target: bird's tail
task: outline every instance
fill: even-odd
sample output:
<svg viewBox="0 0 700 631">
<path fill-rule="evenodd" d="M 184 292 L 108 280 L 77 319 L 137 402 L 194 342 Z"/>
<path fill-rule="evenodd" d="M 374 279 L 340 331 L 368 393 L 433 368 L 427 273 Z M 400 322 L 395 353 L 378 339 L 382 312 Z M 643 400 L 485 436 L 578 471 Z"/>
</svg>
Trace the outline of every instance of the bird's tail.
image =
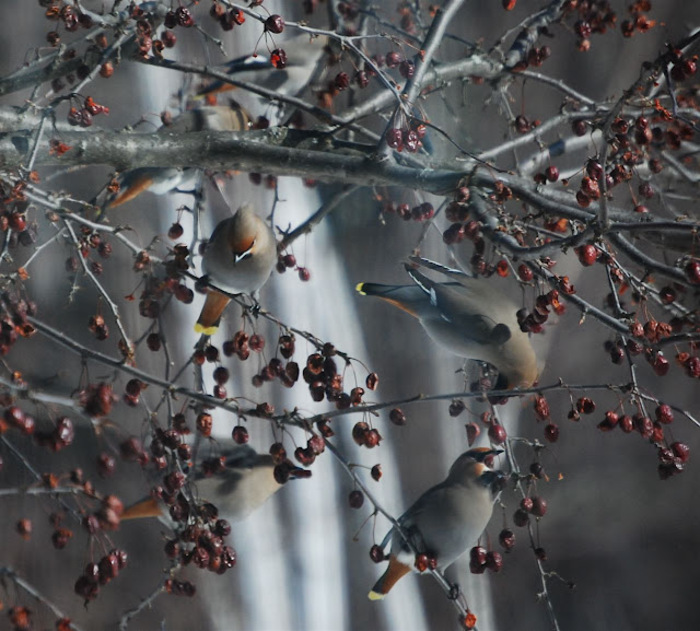
<svg viewBox="0 0 700 631">
<path fill-rule="evenodd" d="M 121 521 L 134 519 L 158 517 L 163 513 L 161 505 L 158 501 L 151 497 L 149 497 L 134 504 L 126 508 L 120 517 Z"/>
<path fill-rule="evenodd" d="M 413 285 L 388 285 L 364 282 L 356 285 L 356 291 L 362 295 L 375 296 L 391 304 L 415 317 L 419 317 L 422 307 L 428 303 L 427 296 L 420 287 Z"/>
<path fill-rule="evenodd" d="M 217 291 L 210 289 L 207 294 L 205 304 L 202 309 L 195 327 L 195 332 L 207 335 L 213 335 L 217 330 L 224 310 L 230 301 L 229 297 Z"/>
<path fill-rule="evenodd" d="M 399 580 L 406 574 L 411 571 L 410 566 L 400 562 L 394 555 L 390 555 L 389 565 L 384 573 L 378 580 L 368 595 L 370 600 L 382 600 L 395 584 Z"/>
</svg>

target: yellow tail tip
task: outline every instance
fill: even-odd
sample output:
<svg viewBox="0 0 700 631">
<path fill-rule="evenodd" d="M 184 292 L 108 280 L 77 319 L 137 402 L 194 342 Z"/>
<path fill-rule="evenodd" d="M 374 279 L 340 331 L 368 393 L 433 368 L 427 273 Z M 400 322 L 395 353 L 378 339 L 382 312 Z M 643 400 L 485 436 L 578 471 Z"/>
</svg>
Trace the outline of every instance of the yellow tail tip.
<svg viewBox="0 0 700 631">
<path fill-rule="evenodd" d="M 368 598 L 373 601 L 381 600 L 384 599 L 384 598 L 386 594 L 383 594 L 373 590 L 368 593 Z"/>
<path fill-rule="evenodd" d="M 218 329 L 218 326 L 214 325 L 215 326 L 205 326 L 198 322 L 197 322 L 194 327 L 195 332 L 209 336 L 213 335 Z"/>
<path fill-rule="evenodd" d="M 366 293 L 363 288 L 366 283 L 362 282 L 360 282 L 355 286 L 355 290 L 362 295 L 366 295 Z"/>
</svg>

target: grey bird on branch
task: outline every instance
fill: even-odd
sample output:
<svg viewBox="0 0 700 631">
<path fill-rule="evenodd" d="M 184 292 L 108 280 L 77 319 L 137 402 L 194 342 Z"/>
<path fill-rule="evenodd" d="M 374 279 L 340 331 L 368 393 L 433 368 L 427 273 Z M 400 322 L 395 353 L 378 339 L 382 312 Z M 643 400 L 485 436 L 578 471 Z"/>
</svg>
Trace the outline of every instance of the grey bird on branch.
<svg viewBox="0 0 700 631">
<path fill-rule="evenodd" d="M 202 262 L 203 271 L 209 281 L 216 287 L 230 294 L 245 294 L 254 295 L 267 281 L 277 260 L 277 244 L 274 234 L 266 222 L 256 214 L 252 205 L 247 204 L 238 209 L 235 215 L 220 222 L 213 231 L 205 250 Z M 195 326 L 195 331 L 204 335 L 211 335 L 217 330 L 223 312 L 231 298 L 210 286 L 205 303 Z"/>
<path fill-rule="evenodd" d="M 311 472 L 295 466 L 289 460 L 277 466 L 272 456 L 267 454 L 259 454 L 249 445 L 241 445 L 231 449 L 222 456 L 217 468 L 205 472 L 200 468 L 193 477 L 195 498 L 198 503 L 211 503 L 217 508 L 219 513 L 231 521 L 241 521 L 256 510 L 281 488 L 288 479 L 310 477 Z M 168 506 L 159 499 L 148 497 L 128 507 L 121 516 L 121 521 L 143 518 L 168 518 Z"/>
<path fill-rule="evenodd" d="M 446 479 L 428 490 L 397 520 L 408 541 L 393 527 L 380 546 L 385 549 L 391 539 L 391 549 L 388 568 L 377 581 L 368 596 L 372 600 L 382 600 L 398 580 L 415 568 L 416 553 L 429 555 L 437 560 L 437 569 L 442 571 L 453 563 L 471 546 L 475 544 L 490 520 L 493 508 L 493 490 L 497 490 L 497 482 L 503 478 L 503 472 L 491 470 L 485 462 L 503 450 L 485 448 L 474 448 L 462 454 L 452 465 Z"/>
<path fill-rule="evenodd" d="M 537 357 L 527 334 L 521 330 L 516 318 L 517 306 L 495 287 L 492 280 L 470 277 L 465 273 L 419 257 L 410 257 L 410 264 L 404 265 L 413 285 L 386 285 L 371 283 L 360 283 L 355 288 L 360 294 L 378 297 L 417 318 L 429 336 L 443 348 L 461 357 L 485 362 L 497 369 L 499 374 L 496 389 L 532 387 L 538 377 Z M 421 272 L 419 268 L 435 271 L 448 278 L 450 282 L 436 282 Z"/>
</svg>

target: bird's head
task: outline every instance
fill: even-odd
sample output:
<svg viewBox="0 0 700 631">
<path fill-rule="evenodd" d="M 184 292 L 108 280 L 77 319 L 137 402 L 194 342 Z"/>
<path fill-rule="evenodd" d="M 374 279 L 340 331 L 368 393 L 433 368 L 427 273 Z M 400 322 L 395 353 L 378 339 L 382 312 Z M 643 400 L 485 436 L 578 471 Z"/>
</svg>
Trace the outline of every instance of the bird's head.
<svg viewBox="0 0 700 631">
<path fill-rule="evenodd" d="M 503 477 L 503 473 L 499 471 L 493 471 L 491 468 L 495 456 L 503 452 L 501 449 L 487 448 L 473 448 L 462 454 L 453 464 L 448 475 L 448 480 L 460 483 L 466 485 L 475 482 L 483 486 L 489 487 L 493 485 L 497 479 Z"/>
</svg>

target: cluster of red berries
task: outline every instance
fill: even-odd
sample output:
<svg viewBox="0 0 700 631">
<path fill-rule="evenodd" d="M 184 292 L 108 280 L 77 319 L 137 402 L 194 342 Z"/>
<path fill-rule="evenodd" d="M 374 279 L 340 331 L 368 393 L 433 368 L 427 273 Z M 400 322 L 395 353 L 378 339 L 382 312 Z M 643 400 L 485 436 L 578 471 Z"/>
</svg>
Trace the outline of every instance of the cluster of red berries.
<svg viewBox="0 0 700 631">
<path fill-rule="evenodd" d="M 332 358 L 337 354 L 333 345 L 326 343 L 319 353 L 312 353 L 307 357 L 306 364 L 302 372 L 302 378 L 308 385 L 311 398 L 318 403 L 325 398 L 329 401 L 334 402 L 338 409 L 348 409 L 354 402 L 355 406 L 360 403 L 364 390 L 355 388 L 352 395 L 343 391 L 343 376 L 338 371 L 336 361 Z"/>
<path fill-rule="evenodd" d="M 0 184 L 0 232 L 12 231 L 5 236 L 7 240 L 7 247 L 15 249 L 18 244 L 25 247 L 32 246 L 37 240 L 37 222 L 28 220 L 27 213 L 31 208 L 25 193 L 27 182 L 23 180 L 17 180 L 11 188 L 6 184 Z M 37 172 L 30 172 L 29 177 L 30 181 L 39 181 Z"/>
<path fill-rule="evenodd" d="M 104 586 L 117 577 L 120 571 L 126 567 L 127 561 L 127 553 L 122 549 L 113 549 L 101 558 L 98 563 L 91 562 L 87 564 L 83 572 L 74 585 L 74 591 L 87 602 L 95 599 L 98 595 L 100 586 Z"/>
<path fill-rule="evenodd" d="M 113 404 L 117 399 L 112 386 L 104 381 L 97 383 L 91 383 L 85 388 L 77 393 L 79 401 L 85 413 L 91 417 L 106 417 L 111 411 Z"/>
<path fill-rule="evenodd" d="M 625 20 L 621 23 L 620 28 L 624 37 L 632 37 L 636 31 L 644 34 L 656 25 L 656 20 L 651 20 L 644 14 L 652 9 L 650 0 L 636 0 L 628 9 L 631 15 L 631 19 Z"/>
<path fill-rule="evenodd" d="M 185 566 L 192 564 L 200 569 L 205 570 L 221 575 L 235 566 L 237 560 L 236 553 L 233 547 L 225 543 L 224 538 L 230 534 L 231 528 L 228 520 L 216 518 L 216 508 L 209 504 L 204 504 L 199 511 L 200 517 L 207 525 L 189 524 L 182 529 L 177 538 L 167 540 L 164 547 L 165 554 L 169 558 L 178 560 Z M 175 595 L 192 595 L 185 590 Z"/>
<path fill-rule="evenodd" d="M 427 129 L 425 125 L 419 122 L 416 122 L 402 127 L 392 127 L 386 133 L 386 142 L 389 147 L 399 152 L 405 150 L 411 153 L 416 153 L 422 148 L 422 139 L 425 135 Z"/>
<path fill-rule="evenodd" d="M 366 421 L 359 421 L 352 427 L 352 437 L 355 443 L 359 446 L 363 446 L 369 449 L 371 449 L 379 445 L 382 439 L 382 437 L 377 429 L 372 427 Z M 405 416 L 402 422 L 398 423 L 394 422 L 400 425 L 405 423 Z"/>
<path fill-rule="evenodd" d="M 25 412 L 18 405 L 11 405 L 4 410 L 3 415 L 0 419 L 0 435 L 10 428 L 16 429 L 26 436 L 32 436 L 37 444 L 48 448 L 52 451 L 56 452 L 70 445 L 74 441 L 75 431 L 72 421 L 66 417 L 61 417 L 54 422 L 51 430 L 44 430 L 40 431 L 36 429 L 36 422 L 33 416 Z"/>
<path fill-rule="evenodd" d="M 88 226 L 83 226 L 79 235 L 77 247 L 80 256 L 87 261 L 90 269 L 95 276 L 100 276 L 103 272 L 103 265 L 101 262 L 91 258 L 91 252 L 96 251 L 101 258 L 106 259 L 110 257 L 112 253 L 112 245 L 107 241 L 98 232 L 92 231 Z M 72 255 L 65 260 L 65 268 L 68 273 L 76 273 L 80 268 L 80 263 L 76 256 Z"/>
<path fill-rule="evenodd" d="M 390 201 L 386 201 L 382 207 L 382 212 L 389 214 L 396 214 L 404 220 L 408 221 L 412 220 L 418 222 L 424 222 L 430 220 L 435 214 L 435 209 L 428 201 L 413 207 L 406 203 L 396 204 Z"/>
<path fill-rule="evenodd" d="M 40 5 L 46 8 L 45 17 L 52 21 L 60 21 L 67 32 L 75 32 L 81 27 L 86 29 L 93 27 L 93 21 L 91 17 L 83 13 L 72 4 L 68 4 L 60 0 L 40 0 Z M 47 41 L 53 46 L 57 46 L 60 42 L 60 37 L 57 31 L 52 31 L 47 34 Z"/>
<path fill-rule="evenodd" d="M 169 10 L 164 17 L 164 24 L 167 29 L 172 29 L 178 26 L 187 28 L 195 26 L 195 21 L 189 9 L 183 6 L 179 6 L 174 10 Z"/>
<path fill-rule="evenodd" d="M 316 457 L 322 454 L 325 450 L 325 444 L 324 437 L 328 438 L 334 435 L 333 431 L 328 425 L 327 421 L 320 421 L 317 425 L 319 433 L 312 432 L 305 447 L 299 446 L 295 448 L 294 457 L 299 463 L 306 467 L 311 466 L 315 461 Z M 274 475 L 278 483 L 284 484 L 292 474 L 296 478 L 311 477 L 311 472 L 297 468 L 288 457 L 283 444 L 278 442 L 271 445 L 269 451 L 275 464 Z"/>
<path fill-rule="evenodd" d="M 507 433 L 504 427 L 498 421 L 494 415 L 489 412 L 485 412 L 480 415 L 480 422 L 487 428 L 487 432 L 490 442 L 495 445 L 501 445 L 505 443 L 507 438 Z M 471 421 L 465 425 L 468 444 L 471 447 L 481 432 L 481 427 L 475 422 Z M 464 406 L 462 402 L 453 401 L 450 407 L 450 414 L 454 416 L 461 412 Z"/>
<path fill-rule="evenodd" d="M 502 556 L 499 552 L 492 550 L 487 550 L 481 546 L 475 546 L 470 549 L 470 560 L 469 564 L 470 572 L 474 574 L 483 574 L 487 569 L 495 573 L 501 571 L 503 564 L 503 560 Z"/>
<path fill-rule="evenodd" d="M 310 279 L 310 270 L 306 267 L 297 265 L 296 257 L 290 253 L 285 254 L 279 254 L 276 269 L 279 274 L 284 273 L 288 269 L 296 269 L 299 279 L 303 282 L 308 282 Z"/>
<path fill-rule="evenodd" d="M 82 108 L 78 108 L 74 106 L 70 107 L 67 117 L 68 124 L 75 126 L 88 127 L 92 125 L 94 116 L 104 113 L 109 115 L 109 107 L 97 104 L 91 96 L 85 98 Z"/>
<path fill-rule="evenodd" d="M 32 336 L 35 332 L 35 328 L 27 319 L 27 317 L 36 315 L 36 303 L 21 298 L 12 297 L 6 293 L 7 299 L 5 304 L 6 310 L 4 314 L 0 319 L 0 355 L 6 355 L 14 345 L 17 340 L 21 337 L 27 338 Z M 14 379 L 16 374 L 12 374 Z"/>
<path fill-rule="evenodd" d="M 546 293 L 538 295 L 535 300 L 535 306 L 530 313 L 524 307 L 517 311 L 516 317 L 521 330 L 527 333 L 542 333 L 544 329 L 543 326 L 548 319 L 550 314 L 550 308 L 555 314 L 560 315 L 564 313 L 566 308 L 564 303 L 560 299 L 560 293 L 558 289 L 553 289 Z M 524 267 L 530 273 L 519 273 L 522 280 L 532 280 L 532 271 L 526 266 Z M 566 282 L 564 289 L 565 293 L 573 293 L 573 287 Z"/>
<path fill-rule="evenodd" d="M 694 76 L 697 71 L 697 56 L 688 57 L 682 50 L 669 47 L 665 59 L 671 66 L 670 74 L 672 79 L 678 82 L 682 82 Z"/>
<path fill-rule="evenodd" d="M 524 527 L 530 522 L 530 515 L 538 519 L 543 517 L 547 511 L 547 503 L 545 499 L 540 496 L 529 496 L 523 498 L 520 503 L 519 508 L 513 513 L 513 522 L 516 527 Z"/>
<path fill-rule="evenodd" d="M 245 15 L 242 10 L 234 8 L 228 9 L 223 5 L 218 2 L 214 2 L 210 9 L 210 16 L 216 20 L 224 31 L 230 31 L 237 25 L 242 25 L 245 21 Z"/>
<path fill-rule="evenodd" d="M 579 38 L 579 50 L 588 51 L 591 45 L 590 38 L 593 34 L 603 34 L 610 28 L 614 27 L 617 21 L 617 15 L 612 9 L 608 0 L 570 0 L 564 4 L 564 18 L 573 23 L 573 30 Z"/>
</svg>

